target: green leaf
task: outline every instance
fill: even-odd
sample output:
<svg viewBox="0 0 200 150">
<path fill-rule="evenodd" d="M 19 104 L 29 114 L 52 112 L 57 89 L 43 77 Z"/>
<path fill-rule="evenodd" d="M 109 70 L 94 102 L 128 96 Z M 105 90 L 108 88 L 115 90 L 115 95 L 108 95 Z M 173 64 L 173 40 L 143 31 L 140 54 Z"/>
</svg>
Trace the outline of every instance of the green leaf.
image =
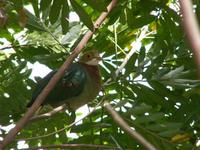
<svg viewBox="0 0 200 150">
<path fill-rule="evenodd" d="M 126 86 L 119 86 L 119 87 L 124 93 L 126 95 L 131 99 L 134 99 L 135 97 L 133 92 L 130 87 Z"/>
<path fill-rule="evenodd" d="M 49 13 L 49 19 L 51 23 L 52 24 L 53 24 L 58 20 L 61 10 L 62 4 L 62 0 L 54 0 Z"/>
<path fill-rule="evenodd" d="M 133 18 L 131 19 L 127 19 L 127 23 L 129 27 L 133 26 L 134 22 L 133 17 L 134 19 L 133 13 L 130 11 L 132 10 L 127 8 L 126 11 L 127 14 L 127 18 Z"/>
<path fill-rule="evenodd" d="M 122 12 L 122 8 L 120 7 L 115 7 L 115 9 L 113 9 L 111 13 L 109 15 L 109 20 L 108 24 L 111 25 L 115 23 L 116 21 L 120 16 Z"/>
<path fill-rule="evenodd" d="M 139 106 L 134 107 L 134 109 L 130 109 L 125 113 L 130 114 L 141 115 L 145 113 L 146 112 L 148 112 L 152 110 L 152 107 L 143 103 Z"/>
<path fill-rule="evenodd" d="M 62 29 L 62 33 L 65 34 L 68 32 L 69 24 L 69 20 L 68 22 L 69 16 L 69 7 L 67 1 L 65 0 L 63 3 L 62 8 L 61 23 Z"/>
<path fill-rule="evenodd" d="M 139 16 L 135 15 L 134 16 L 134 11 L 132 9 L 128 9 L 127 7 L 126 11 L 127 15 L 127 18 L 131 18 L 132 19 L 127 19 L 128 26 L 133 29 L 139 28 L 145 25 L 150 23 L 156 19 L 154 16 L 149 15 L 145 15 L 143 14 Z"/>
<path fill-rule="evenodd" d="M 154 114 L 150 114 L 150 115 L 137 118 L 136 118 L 135 122 L 140 124 L 143 123 L 155 122 L 165 118 L 164 114 L 162 113 L 158 113 Z"/>
<path fill-rule="evenodd" d="M 37 0 L 35 1 L 31 1 L 32 7 L 33 5 L 34 12 L 37 17 L 39 17 L 39 10 L 38 5 L 39 5 Z"/>
<path fill-rule="evenodd" d="M 166 74 L 161 77 L 162 80 L 167 80 L 168 79 L 175 78 L 185 69 L 183 68 L 185 67 L 181 66 L 177 68 L 176 68 L 173 70 L 172 70 Z"/>
<path fill-rule="evenodd" d="M 167 131 L 165 130 L 179 129 L 183 126 L 182 123 L 176 123 L 170 122 L 170 123 L 156 124 L 150 125 L 147 127 L 148 129 L 153 131 L 156 132 Z"/>
<path fill-rule="evenodd" d="M 83 25 L 86 25 L 92 32 L 94 28 L 92 21 L 90 17 L 82 7 L 74 0 L 70 0 L 71 3 L 73 8 L 79 16 L 81 21 L 85 24 Z"/>
<path fill-rule="evenodd" d="M 48 145 L 67 143 L 79 143 L 108 145 L 122 149 L 144 149 L 138 142 L 131 139 L 129 135 L 124 132 L 118 126 L 104 108 L 100 106 L 95 109 L 93 109 L 99 101 L 105 98 L 126 121 L 132 127 L 159 150 L 176 150 L 174 149 L 186 150 L 193 149 L 200 136 L 199 132 L 200 122 L 200 105 L 199 101 L 200 97 L 200 84 L 197 73 L 198 72 L 191 49 L 185 41 L 185 34 L 181 26 L 181 19 L 176 9 L 177 7 L 176 1 L 172 0 L 120 0 L 113 9 L 101 27 L 85 47 L 84 50 L 97 49 L 103 55 L 104 61 L 100 63 L 100 67 L 103 88 L 95 100 L 88 104 L 89 110 L 94 110 L 91 114 L 69 129 L 62 129 L 72 123 L 75 117 L 69 116 L 68 111 L 59 112 L 47 119 L 43 119 L 29 124 L 21 131 L 17 138 L 23 139 L 32 138 L 35 140 L 24 140 L 30 147 L 34 147 Z M 84 36 L 86 25 L 93 29 L 92 21 L 97 19 L 102 11 L 106 11 L 106 5 L 112 0 L 61 0 L 38 0 L 34 1 L 22 0 L 4 0 L 0 5 L 0 11 L 4 13 L 7 18 L 5 26 L 0 29 L 0 49 L 4 49 L 0 51 L 0 128 L 0 139 L 4 138 L 7 133 L 2 126 L 9 126 L 14 120 L 14 123 L 21 118 L 27 110 L 26 105 L 30 99 L 36 83 L 29 79 L 31 71 L 28 67 L 30 63 L 34 64 L 36 62 L 54 69 L 58 69 L 65 60 L 67 56 L 66 52 L 63 50 L 62 45 L 67 49 L 72 50 Z M 34 14 L 27 11 L 27 21 L 25 16 L 23 21 L 28 23 L 25 30 L 18 25 L 18 11 L 22 8 L 29 8 L 30 2 L 34 10 Z M 112 75 L 116 70 L 124 61 L 126 55 L 131 50 L 136 50 L 123 69 L 118 76 Z M 69 13 L 75 13 L 79 15 L 81 21 L 68 22 Z M 196 0 L 193 3 L 195 7 L 195 13 L 200 17 L 200 3 Z M 77 119 L 85 115 L 84 108 L 76 110 Z M 135 48 L 133 43 L 139 38 L 141 41 L 141 49 Z M 7 149 L 18 149 L 17 141 L 13 144 L 9 145 Z M 109 77 L 112 81 L 105 85 L 103 84 Z M 56 131 L 62 131 L 52 135 L 51 133 Z M 51 134 L 51 136 L 41 137 L 39 136 Z M 58 6 L 54 3 L 60 3 Z M 44 29 L 48 28 L 48 32 Z M 39 71 L 37 71 L 39 77 Z"/>
<path fill-rule="evenodd" d="M 119 20 L 121 24 L 125 25 L 126 23 L 126 16 L 125 11 L 122 11 L 121 15 L 120 16 L 120 20 Z"/>
<path fill-rule="evenodd" d="M 179 133 L 181 133 L 180 129 L 174 129 L 170 130 L 164 131 L 158 134 L 161 136 L 166 137 L 171 137 Z"/>
<path fill-rule="evenodd" d="M 127 75 L 131 75 L 129 74 L 136 71 L 135 67 L 135 63 L 138 57 L 138 54 L 136 53 L 135 52 L 129 60 L 127 64 L 126 63 L 126 67 L 125 74 Z"/>
<path fill-rule="evenodd" d="M 40 23 L 39 19 L 27 10 L 26 9 L 26 13 L 28 20 L 26 26 L 27 28 L 41 31 L 46 31 L 42 24 Z"/>
<path fill-rule="evenodd" d="M 146 52 L 145 54 L 145 50 L 146 51 L 145 47 L 141 47 L 138 58 L 138 64 L 140 64 L 144 62 Z"/>
<path fill-rule="evenodd" d="M 40 10 L 44 11 L 46 8 L 47 10 L 47 8 L 52 2 L 52 0 L 41 0 L 40 3 Z"/>
<path fill-rule="evenodd" d="M 107 11 L 106 5 L 107 6 L 105 2 L 103 1 L 105 0 L 84 0 L 84 2 L 85 2 L 89 5 L 95 10 L 99 11 L 100 12 Z"/>
<path fill-rule="evenodd" d="M 141 84 L 137 84 L 140 89 L 135 92 L 137 92 L 136 94 L 138 95 L 138 99 L 148 104 L 155 105 L 161 105 L 161 106 L 165 105 L 165 102 L 163 97 L 162 97 L 152 89 L 146 86 Z"/>
<path fill-rule="evenodd" d="M 17 10 L 19 10 L 23 8 L 23 1 L 21 0 L 16 0 L 18 1 L 12 0 L 14 4 L 14 8 Z"/>
</svg>

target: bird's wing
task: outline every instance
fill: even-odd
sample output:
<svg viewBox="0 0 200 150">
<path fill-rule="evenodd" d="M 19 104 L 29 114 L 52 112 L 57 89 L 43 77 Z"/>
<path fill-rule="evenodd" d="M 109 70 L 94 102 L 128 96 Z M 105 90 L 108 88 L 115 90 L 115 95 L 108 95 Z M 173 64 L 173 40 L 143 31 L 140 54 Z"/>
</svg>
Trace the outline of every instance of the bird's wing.
<svg viewBox="0 0 200 150">
<path fill-rule="evenodd" d="M 58 91 L 60 92 L 59 96 L 61 101 L 63 100 L 67 100 L 73 97 L 80 95 L 80 94 L 83 90 L 85 83 L 87 79 L 87 74 L 83 66 L 77 63 L 78 64 L 72 64 L 72 65 L 68 71 L 65 74 L 62 78 L 61 82 L 59 82 L 59 84 L 56 88 L 58 89 L 54 91 Z"/>
<path fill-rule="evenodd" d="M 48 74 L 42 79 L 38 82 L 36 87 L 32 94 L 32 99 L 31 100 L 27 105 L 27 107 L 30 107 L 33 103 L 37 97 L 48 83 L 53 76 L 57 71 L 55 70 L 53 71 L 52 71 Z"/>
<path fill-rule="evenodd" d="M 84 85 L 86 81 L 87 77 L 84 67 L 79 64 L 72 64 L 68 70 L 66 71 L 64 75 L 59 81 L 54 88 L 47 97 L 43 103 L 44 104 L 56 105 L 56 104 L 69 99 L 73 97 L 77 96 L 83 91 Z M 30 107 L 33 103 L 34 101 L 48 83 L 53 76 L 57 71 L 56 70 L 51 72 L 41 80 L 39 82 L 36 87 L 36 88 L 33 92 L 31 101 L 28 103 L 27 107 Z"/>
</svg>

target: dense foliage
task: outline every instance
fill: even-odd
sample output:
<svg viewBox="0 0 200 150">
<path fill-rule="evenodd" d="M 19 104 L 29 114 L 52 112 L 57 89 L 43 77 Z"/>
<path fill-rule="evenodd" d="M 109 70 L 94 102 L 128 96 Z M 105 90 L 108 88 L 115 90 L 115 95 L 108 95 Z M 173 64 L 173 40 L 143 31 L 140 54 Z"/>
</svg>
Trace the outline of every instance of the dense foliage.
<svg viewBox="0 0 200 150">
<path fill-rule="evenodd" d="M 184 32 L 181 26 L 181 21 L 178 2 L 171 0 L 119 0 L 117 7 L 115 7 L 105 22 L 92 38 L 85 48 L 86 50 L 94 48 L 101 52 L 104 60 L 100 67 L 102 76 L 102 83 L 106 82 L 110 78 L 113 80 L 104 86 L 102 91 L 95 101 L 89 104 L 89 108 L 93 108 L 104 96 L 131 127 L 135 128 L 141 134 L 158 149 L 168 150 L 177 149 L 191 149 L 197 145 L 200 137 L 199 129 L 200 129 L 200 100 L 199 86 L 200 82 L 197 78 L 196 68 L 191 51 L 185 40 Z M 76 45 L 88 29 L 93 30 L 93 22 L 106 8 L 110 1 L 108 0 L 100 0 L 96 1 L 90 0 L 36 0 L 32 1 L 26 0 L 2 0 L 0 4 L 0 108 L 0 137 L 4 137 L 7 133 L 5 127 L 17 122 L 27 110 L 26 105 L 31 98 L 31 94 L 36 84 L 30 77 L 32 71 L 27 64 L 38 62 L 47 66 L 52 69 L 58 68 L 65 60 L 70 52 Z M 60 132 L 57 131 L 67 126 L 73 121 L 69 116 L 69 112 L 60 112 L 50 118 L 44 119 L 28 124 L 20 133 L 16 139 L 25 139 L 26 143 L 31 147 L 41 145 L 68 143 L 103 144 L 124 149 L 143 149 L 143 147 L 128 135 L 124 133 L 102 107 L 98 107 L 89 117 L 83 119 L 82 122 L 70 128 L 67 128 Z M 123 62 L 131 51 L 135 51 L 122 71 L 116 76 L 115 72 Z M 67 19 L 75 12 L 79 15 L 80 21 Z M 200 14 L 199 3 L 195 1 L 195 7 L 198 18 Z M 15 141 L 10 147 L 16 148 L 19 142 Z M 46 135 L 53 132 L 56 133 L 49 136 L 41 137 L 37 136 Z M 77 136 L 72 136 L 68 133 L 73 133 Z"/>
</svg>

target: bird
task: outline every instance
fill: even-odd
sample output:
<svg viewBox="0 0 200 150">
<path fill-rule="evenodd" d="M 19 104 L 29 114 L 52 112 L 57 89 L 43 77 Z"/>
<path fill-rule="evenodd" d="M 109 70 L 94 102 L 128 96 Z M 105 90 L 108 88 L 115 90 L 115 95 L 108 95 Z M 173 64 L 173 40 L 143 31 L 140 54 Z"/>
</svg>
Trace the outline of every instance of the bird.
<svg viewBox="0 0 200 150">
<path fill-rule="evenodd" d="M 101 89 L 101 77 L 99 69 L 99 63 L 102 59 L 99 54 L 100 53 L 96 50 L 92 50 L 85 52 L 80 58 L 78 62 L 74 63 L 71 64 L 69 68 L 60 79 L 52 90 L 45 99 L 41 105 L 41 106 L 48 105 L 52 106 L 54 108 L 62 105 L 65 104 L 73 111 L 95 99 Z M 27 105 L 27 107 L 29 107 L 33 104 L 37 97 L 48 83 L 53 76 L 57 71 L 58 70 L 53 70 L 38 82 L 35 89 L 32 94 L 32 97 L 30 101 Z"/>
</svg>

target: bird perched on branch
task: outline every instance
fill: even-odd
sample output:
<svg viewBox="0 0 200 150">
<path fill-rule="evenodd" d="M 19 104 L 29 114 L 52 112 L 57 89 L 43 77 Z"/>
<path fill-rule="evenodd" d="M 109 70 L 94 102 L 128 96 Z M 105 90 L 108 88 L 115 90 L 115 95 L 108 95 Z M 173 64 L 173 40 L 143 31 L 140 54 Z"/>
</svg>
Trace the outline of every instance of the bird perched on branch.
<svg viewBox="0 0 200 150">
<path fill-rule="evenodd" d="M 99 70 L 98 65 L 101 59 L 98 52 L 93 50 L 94 51 L 89 51 L 82 55 L 77 63 L 73 63 L 58 82 L 52 90 L 48 95 L 42 104 L 43 105 L 48 104 L 52 106 L 52 107 L 56 107 L 61 105 L 63 104 L 67 104 L 67 105 L 70 109 L 75 110 L 85 104 L 86 104 L 91 101 L 97 96 L 99 92 L 101 87 L 101 83 L 100 81 L 101 79 Z M 32 100 L 28 103 L 27 107 L 30 107 L 33 103 L 37 97 L 48 83 L 53 76 L 57 71 L 56 70 L 49 73 L 49 74 L 39 81 L 32 95 Z"/>
</svg>

